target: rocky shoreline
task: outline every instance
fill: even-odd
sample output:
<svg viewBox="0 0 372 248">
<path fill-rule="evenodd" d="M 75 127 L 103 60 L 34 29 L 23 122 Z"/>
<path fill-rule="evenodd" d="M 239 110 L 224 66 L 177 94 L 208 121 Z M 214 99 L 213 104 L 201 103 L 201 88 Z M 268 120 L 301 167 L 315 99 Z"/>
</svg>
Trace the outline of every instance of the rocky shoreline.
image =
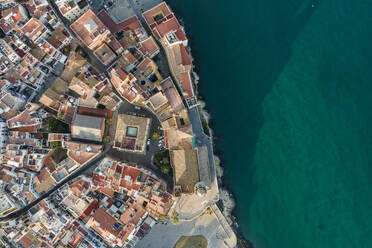
<svg viewBox="0 0 372 248">
<path fill-rule="evenodd" d="M 234 214 L 234 212 L 236 205 L 236 201 L 234 196 L 227 187 L 223 184 L 223 180 L 224 168 L 220 159 L 217 155 L 214 155 L 215 166 L 216 168 L 216 172 L 219 188 L 219 199 L 218 206 L 228 222 L 230 224 L 238 238 L 238 247 L 242 247 L 253 248 L 253 244 L 244 237 L 242 231 L 240 230 L 237 218 Z M 200 93 L 198 91 L 199 76 L 194 71 L 193 73 L 195 86 L 196 84 L 197 94 L 199 98 L 198 101 L 200 104 L 200 108 L 202 116 L 206 120 L 211 134 L 212 144 L 215 150 L 216 146 L 214 140 L 216 139 L 215 134 L 215 130 L 211 127 L 210 123 L 212 119 L 211 115 L 207 110 L 206 102 L 202 100 Z"/>
<path fill-rule="evenodd" d="M 224 168 L 222 167 L 220 158 L 216 155 L 214 155 L 214 159 L 215 163 L 216 171 L 220 194 L 220 200 L 222 204 L 223 208 L 221 210 L 230 225 L 233 224 L 233 226 L 239 226 L 236 222 L 236 217 L 232 215 L 234 209 L 236 205 L 235 200 L 233 196 L 226 187 L 223 187 L 223 178 Z M 194 67 L 193 68 L 192 77 L 193 75 L 193 81 L 196 87 L 196 91 L 198 98 L 198 102 L 200 105 L 201 114 L 203 118 L 207 121 L 208 127 L 210 131 L 212 144 L 215 149 L 215 144 L 214 140 L 215 138 L 214 134 L 215 132 L 210 125 L 211 117 L 210 113 L 206 110 L 206 102 L 202 100 L 202 96 L 198 90 L 199 79 L 200 79 L 198 75 L 195 71 L 195 64 L 193 63 Z M 192 63 L 194 60 L 192 54 L 190 46 L 189 49 L 189 54 L 190 52 Z"/>
<path fill-rule="evenodd" d="M 219 157 L 216 155 L 214 155 L 214 159 L 215 163 L 217 179 L 218 179 L 219 189 L 220 195 L 219 197 L 223 207 L 222 212 L 227 220 L 228 220 L 229 224 L 235 224 L 234 221 L 236 218 L 232 214 L 233 211 L 236 205 L 236 202 L 234 197 L 233 196 L 226 187 L 223 186 L 223 177 L 224 169 L 222 165 L 221 166 L 221 161 Z M 204 101 L 200 100 L 199 101 L 201 109 L 201 113 L 208 124 L 208 128 L 210 129 L 211 137 L 213 143 L 213 147 L 215 148 L 215 142 L 213 142 L 214 138 L 214 131 L 210 126 L 211 115 L 207 112 L 206 108 L 206 104 Z"/>
<path fill-rule="evenodd" d="M 240 230 L 237 218 L 234 214 L 234 212 L 236 205 L 236 201 L 234 196 L 228 188 L 223 184 L 223 180 L 224 168 L 220 159 L 215 153 L 214 158 L 219 189 L 219 201 L 217 204 L 225 218 L 231 226 L 237 236 L 238 240 L 237 248 L 238 247 L 254 248 L 252 243 L 244 237 L 242 231 Z M 196 66 L 192 54 L 192 50 L 190 46 L 187 48 L 190 55 L 193 66 L 192 77 L 193 83 L 195 84 L 196 94 L 198 98 L 198 102 L 200 105 L 200 109 L 202 117 L 206 120 L 210 132 L 210 136 L 212 141 L 212 146 L 216 152 L 216 146 L 214 140 L 216 139 L 215 135 L 215 131 L 212 126 L 211 123 L 213 120 L 210 114 L 207 109 L 207 105 L 199 91 L 198 85 L 200 79 L 199 75 L 195 72 Z M 184 27 L 184 23 L 181 18 L 181 21 Z"/>
<path fill-rule="evenodd" d="M 219 188 L 219 200 L 218 205 L 226 219 L 233 229 L 238 239 L 238 247 L 243 247 L 252 248 L 254 247 L 252 243 L 244 237 L 242 232 L 240 229 L 237 218 L 234 214 L 234 212 L 236 205 L 236 201 L 234 196 L 228 188 L 223 184 L 223 180 L 224 168 L 220 159 L 217 155 L 214 155 L 215 166 L 216 168 L 216 172 Z M 201 113 L 207 122 L 209 130 L 210 130 L 212 142 L 216 139 L 214 135 L 215 133 L 209 122 L 212 120 L 210 113 L 206 110 L 206 103 L 202 99 L 198 99 L 201 109 Z M 213 142 L 213 147 L 216 148 L 215 142 Z M 199 98 L 200 96 L 199 92 L 198 94 Z"/>
</svg>

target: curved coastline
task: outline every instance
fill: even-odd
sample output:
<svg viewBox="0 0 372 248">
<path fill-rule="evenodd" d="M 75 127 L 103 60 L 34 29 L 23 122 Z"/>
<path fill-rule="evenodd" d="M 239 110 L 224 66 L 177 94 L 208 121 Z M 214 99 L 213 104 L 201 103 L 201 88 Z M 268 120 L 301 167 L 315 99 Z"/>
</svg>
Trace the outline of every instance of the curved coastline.
<svg viewBox="0 0 372 248">
<path fill-rule="evenodd" d="M 300 79 L 298 83 L 303 83 L 299 88 L 303 89 L 305 87 L 308 90 L 303 82 L 309 82 L 306 86 L 311 85 L 313 86 L 315 81 L 324 82 L 325 81 L 331 81 L 327 83 L 322 83 L 318 90 L 319 92 L 314 90 L 312 93 L 318 93 L 318 95 L 322 96 L 322 101 L 313 101 L 319 103 L 320 102 L 322 103 L 324 99 L 335 115 L 335 128 L 331 128 L 329 130 L 341 130 L 338 124 L 342 121 L 343 114 L 339 114 L 339 109 L 335 103 L 338 103 L 338 106 L 344 106 L 348 110 L 350 106 L 357 106 L 360 111 L 365 111 L 365 116 L 370 116 L 368 113 L 370 113 L 362 107 L 368 105 L 368 101 L 362 98 L 368 99 L 368 93 L 358 93 L 356 87 L 352 87 L 353 91 L 350 91 L 350 87 L 346 89 L 349 91 L 337 91 L 337 93 L 349 96 L 352 93 L 359 96 L 358 101 L 352 101 L 353 98 L 350 97 L 348 104 L 342 105 L 345 101 L 335 102 L 339 100 L 335 91 L 332 91 L 332 89 L 335 86 L 330 84 L 332 81 L 331 79 L 338 79 L 334 81 L 338 82 L 337 85 L 348 87 L 349 83 L 342 80 L 339 82 L 337 73 L 324 72 L 323 70 L 320 70 L 320 75 L 326 78 L 317 78 L 319 68 L 326 68 L 326 64 L 321 64 L 317 67 L 317 60 L 315 58 L 319 57 L 321 61 L 327 61 L 324 59 L 339 58 L 340 50 L 335 48 L 343 48 L 343 53 L 347 52 L 351 62 L 355 55 L 354 54 L 349 54 L 349 49 L 345 49 L 347 47 L 343 44 L 355 44 L 359 36 L 352 36 L 350 38 L 354 38 L 348 43 L 346 41 L 350 41 L 347 39 L 341 43 L 337 42 L 342 32 L 330 37 L 334 38 L 335 43 L 337 46 L 333 47 L 330 52 L 324 52 L 325 47 L 328 47 L 328 44 L 321 43 L 323 39 L 322 36 L 315 35 L 311 30 L 319 30 L 317 27 L 328 27 L 328 30 L 331 35 L 333 30 L 338 30 L 335 28 L 333 28 L 338 26 L 331 26 L 332 23 L 328 23 L 325 25 L 320 21 L 323 18 L 311 19 L 313 12 L 318 14 L 318 18 L 320 14 L 328 13 L 333 15 L 328 17 L 333 17 L 334 23 L 339 23 L 339 15 L 345 20 L 345 15 L 342 14 L 348 13 L 346 9 L 341 9 L 341 13 L 338 13 L 338 8 L 334 8 L 336 11 L 325 11 L 321 12 L 320 9 L 321 4 L 319 3 L 316 4 L 316 8 L 311 7 L 311 5 L 305 5 L 302 4 L 299 6 L 293 2 L 291 4 L 279 4 L 272 1 L 271 4 L 273 8 L 267 8 L 267 3 L 259 3 L 260 1 L 252 1 L 251 5 L 256 8 L 251 8 L 252 18 L 250 19 L 252 26 L 239 26 L 242 32 L 249 29 L 249 32 L 246 33 L 257 33 L 257 37 L 256 36 L 252 38 L 242 37 L 241 41 L 244 41 L 253 48 L 252 51 L 244 53 L 242 55 L 249 55 L 252 61 L 254 61 L 254 63 L 248 62 L 241 66 L 238 63 L 233 64 L 237 69 L 244 70 L 246 68 L 245 66 L 251 66 L 251 71 L 247 71 L 248 76 L 247 81 L 256 82 L 257 86 L 251 84 L 238 90 L 247 90 L 248 94 L 244 94 L 249 96 L 249 92 L 254 92 L 255 95 L 252 94 L 252 100 L 249 102 L 252 103 L 251 106 L 255 106 L 246 111 L 246 116 L 247 118 L 253 115 L 255 122 L 250 127 L 250 133 L 245 136 L 247 138 L 252 142 L 252 147 L 258 143 L 254 141 L 257 141 L 259 137 L 259 132 L 263 125 L 264 119 L 263 119 L 264 114 L 261 108 L 265 98 L 278 81 L 278 75 L 282 74 L 287 67 L 290 60 L 293 60 L 293 57 L 297 52 L 293 47 L 294 43 L 302 47 L 297 63 L 290 69 L 303 68 L 309 69 L 310 73 L 306 77 L 301 73 L 301 75 L 298 75 L 287 70 L 287 74 L 291 80 L 291 78 L 299 79 L 297 77 L 303 78 L 309 81 L 301 81 Z M 214 51 L 221 51 L 216 49 L 220 47 L 217 45 L 216 46 L 209 45 L 207 41 L 204 42 L 203 39 L 208 40 L 209 37 L 215 38 L 221 33 L 217 31 L 221 31 L 211 27 L 210 30 L 205 29 L 208 28 L 210 23 L 209 21 L 211 19 L 214 20 L 214 24 L 219 23 L 215 21 L 214 17 L 217 17 L 213 14 L 208 14 L 209 20 L 204 22 L 202 21 L 201 17 L 205 17 L 206 14 L 205 9 L 211 7 L 209 3 L 205 3 L 205 6 L 193 9 L 200 4 L 196 1 L 190 4 L 187 4 L 184 2 L 179 4 L 180 12 L 187 18 L 186 24 L 190 25 L 190 27 L 185 27 L 190 33 L 191 48 L 195 49 L 194 54 L 196 60 L 194 69 L 202 78 L 201 84 L 199 84 L 197 88 L 199 88 L 198 96 L 205 99 L 207 103 L 203 106 L 203 114 L 208 121 L 213 137 L 213 142 L 217 159 L 221 158 L 222 161 L 218 167 L 216 162 L 216 168 L 219 172 L 219 179 L 222 178 L 221 180 L 219 180 L 219 185 L 221 190 L 222 188 L 227 188 L 229 190 L 229 187 L 232 180 L 235 180 L 237 182 L 237 178 L 230 179 L 230 171 L 233 171 L 239 164 L 234 164 L 234 161 L 245 161 L 241 159 L 241 160 L 236 160 L 229 159 L 230 154 L 221 154 L 221 150 L 224 151 L 230 147 L 225 146 L 226 140 L 234 141 L 228 137 L 223 138 L 221 135 L 229 133 L 226 130 L 221 128 L 220 125 L 225 125 L 223 121 L 228 121 L 228 118 L 222 118 L 222 123 L 219 122 L 221 121 L 221 116 L 217 116 L 218 108 L 224 107 L 223 104 L 218 105 L 220 99 L 218 97 L 214 98 L 210 96 L 212 93 L 208 93 L 214 90 L 223 91 L 224 88 L 215 87 L 213 90 L 214 84 L 220 79 L 228 79 L 219 73 L 222 67 L 218 67 L 219 65 L 216 61 L 218 56 L 210 56 L 217 52 Z M 236 207 L 231 210 L 231 216 L 234 218 L 234 229 L 237 230 L 236 234 L 239 236 L 239 238 L 244 237 L 242 231 L 239 231 L 243 229 L 246 236 L 251 239 L 250 233 L 246 231 L 247 225 L 257 228 L 257 224 L 263 231 L 271 231 L 271 234 L 267 232 L 265 234 L 268 241 L 273 240 L 277 241 L 275 243 L 279 243 L 278 241 L 282 241 L 285 244 L 286 238 L 289 244 L 292 243 L 296 234 L 308 234 L 300 230 L 301 224 L 304 226 L 304 222 L 294 221 L 291 229 L 289 229 L 281 234 L 289 235 L 287 237 L 282 237 L 279 233 L 276 233 L 278 227 L 281 227 L 287 216 L 279 216 L 277 209 L 274 208 L 278 206 L 269 202 L 273 200 L 266 196 L 265 202 L 269 205 L 256 207 L 256 210 L 261 207 L 261 215 L 254 213 L 254 218 L 250 218 L 252 216 L 244 215 L 242 212 L 254 209 L 254 205 L 250 202 L 251 199 L 245 201 L 244 197 L 240 197 L 245 194 L 240 193 L 245 191 L 244 189 L 238 191 L 238 187 L 244 182 L 243 176 L 247 176 L 250 171 L 246 169 L 244 175 L 238 171 L 236 173 L 240 173 L 242 175 L 240 183 L 235 183 L 235 187 L 231 187 L 230 190 L 234 189 L 232 192 L 227 194 L 228 199 L 232 199 L 237 201 Z M 281 90 L 286 92 L 277 92 L 277 99 L 284 101 L 282 103 L 288 103 L 288 92 L 291 96 L 296 96 L 300 99 L 304 92 L 299 91 L 300 94 L 293 93 L 294 87 L 281 87 Z M 317 218 L 309 218 L 314 223 L 314 230 L 319 230 L 319 232 L 324 232 L 326 229 L 325 224 L 328 221 L 320 220 L 320 224 L 317 223 Z M 292 110 L 291 106 L 299 107 L 294 104 L 287 104 L 284 107 L 278 103 L 276 105 L 278 108 L 273 110 L 277 112 L 293 113 L 293 111 L 281 111 L 282 110 Z M 314 232 L 311 233 L 310 231 L 308 236 L 298 238 L 299 242 L 303 242 L 303 244 L 309 243 L 309 241 L 314 242 Z M 239 49 L 234 50 L 234 42 L 228 46 L 228 43 L 226 43 L 226 48 L 230 48 L 231 56 L 229 58 L 232 58 L 240 53 Z M 350 75 L 350 78 L 358 78 L 367 85 L 368 73 L 363 78 L 352 74 L 346 74 L 347 70 L 343 70 L 345 72 L 345 75 Z M 262 169 L 261 174 L 265 174 L 268 179 L 270 179 L 270 175 L 265 173 L 271 172 L 268 168 L 271 169 L 270 161 L 265 161 L 267 166 L 265 169 Z M 298 199 L 298 195 L 293 194 L 291 199 L 289 197 L 286 200 L 291 205 L 287 205 L 292 207 L 297 205 L 293 204 L 293 199 Z M 346 124 L 352 123 L 351 120 L 361 120 L 351 110 L 349 119 L 351 121 Z M 281 127 L 283 116 L 278 114 L 276 121 L 278 122 L 277 127 Z M 302 39 L 300 43 L 298 37 L 311 31 L 310 35 L 307 39 Z M 292 134 L 288 130 L 287 137 L 280 137 L 282 142 L 290 135 L 293 137 L 293 129 L 286 129 L 292 131 Z M 304 127 L 307 127 L 307 122 L 306 125 L 303 125 L 304 122 L 299 121 L 297 122 L 302 132 Z M 304 99 L 309 99 L 307 103 L 310 103 L 310 100 L 315 100 L 314 94 L 310 97 L 306 94 Z M 270 218 L 268 217 L 278 217 L 278 223 L 271 223 Z M 323 118 L 323 123 L 328 123 L 329 121 L 334 121 L 327 116 Z M 345 144 L 353 144 L 351 141 L 355 141 L 354 137 L 350 137 L 349 140 L 345 140 L 350 142 L 344 142 Z M 228 14 L 231 9 L 227 8 L 229 10 L 225 12 L 223 9 L 219 9 L 221 15 L 227 13 Z M 353 151 L 354 147 L 342 146 L 340 150 L 347 148 L 351 151 Z M 319 107 L 318 114 L 313 116 L 325 113 L 324 109 Z M 295 137 L 295 139 L 292 139 L 302 144 L 301 137 Z M 252 196 L 251 191 L 249 193 L 245 193 L 248 199 L 249 197 L 254 198 L 255 196 Z M 354 168 L 349 170 L 354 173 L 362 173 Z M 277 191 L 275 184 L 270 191 L 272 193 Z M 274 209 L 272 216 L 266 216 L 270 210 Z M 338 68 L 342 66 L 349 65 L 349 63 L 337 64 Z M 367 122 L 363 118 L 362 121 L 354 122 L 358 124 Z M 345 208 L 339 208 L 339 214 L 345 211 Z M 229 87 L 226 87 L 226 94 L 232 93 L 233 91 L 228 91 Z M 323 212 L 326 208 L 315 208 L 315 209 Z M 208 50 L 209 47 L 213 52 L 204 52 L 202 49 Z M 327 189 L 327 187 L 322 187 L 318 192 L 323 193 L 323 189 Z M 294 117 L 287 117 L 289 123 L 292 121 Z M 343 136 L 339 135 L 338 142 L 342 141 Z M 261 194 L 260 199 L 262 201 L 265 198 L 264 194 Z M 325 179 L 323 186 L 328 186 L 328 182 Z M 304 212 L 303 209 L 298 211 L 298 214 L 301 215 Z M 305 56 L 303 54 L 310 50 L 309 56 Z M 278 142 L 275 145 L 280 148 L 283 143 L 281 144 Z M 290 101 L 296 102 L 297 98 L 293 97 Z M 312 155 L 316 154 L 317 149 L 312 150 Z M 279 31 L 281 34 L 285 34 L 279 37 L 276 36 Z M 328 198 L 319 198 L 319 196 L 313 198 L 323 200 Z M 312 110 L 314 106 L 310 106 L 306 110 Z M 231 110 L 234 107 L 234 104 L 231 104 L 229 106 Z M 269 18 L 263 18 L 264 15 L 261 14 L 267 14 Z M 355 49 L 357 55 L 361 49 Z M 257 66 L 254 63 L 261 62 L 263 63 Z M 207 74 L 216 72 L 216 76 Z M 225 94 L 216 94 L 222 98 Z M 308 189 L 304 187 L 304 192 L 309 192 Z M 323 49 L 314 49 L 314 47 L 322 47 Z M 238 125 L 231 125 L 232 128 L 238 127 Z M 226 34 L 234 34 L 234 32 L 226 32 Z M 215 122 L 214 116 L 217 122 L 217 126 L 214 126 Z M 349 164 L 353 164 L 353 160 L 351 158 Z M 352 180 L 344 180 L 351 184 Z M 292 210 L 285 213 L 291 215 Z M 283 192 L 286 192 L 286 188 L 283 186 Z M 308 213 L 305 212 L 306 219 L 308 217 Z M 312 57 L 319 52 L 319 55 L 315 57 Z M 359 22 L 350 22 L 355 24 L 359 24 Z M 368 29 L 363 29 L 366 34 Z M 210 31 L 203 36 L 205 31 Z M 276 59 L 271 59 L 274 54 Z M 326 97 L 331 97 L 328 102 Z M 235 196 L 240 198 L 236 199 L 233 194 L 236 193 Z M 320 33 L 318 31 L 314 31 L 316 34 Z M 293 152 L 293 154 L 298 154 L 299 152 Z M 322 170 L 324 176 L 326 171 Z M 353 19 L 348 19 L 348 21 L 353 21 Z M 311 26 L 311 30 L 309 28 L 305 29 L 307 27 Z M 198 81 L 198 77 L 196 77 L 195 81 Z M 294 181 L 299 179 L 294 177 Z M 220 194 L 224 196 L 222 198 L 226 196 L 226 194 Z M 335 222 L 340 220 L 335 218 Z M 309 57 L 312 63 L 309 63 Z M 251 157 L 253 162 L 253 153 Z M 285 162 L 289 161 L 287 157 Z M 353 189 L 358 187 L 349 187 Z M 368 140 L 360 139 L 367 142 Z M 320 245 L 323 241 L 319 241 Z M 324 7 L 323 10 L 328 10 Z M 275 43 L 270 41 L 275 40 Z M 288 166 L 290 163 L 285 163 Z M 361 215 L 366 212 L 361 212 Z M 191 32 L 191 31 L 198 31 L 198 32 Z M 315 67 L 310 66 L 314 64 Z M 238 223 L 242 225 L 239 227 Z M 283 180 L 284 184 L 287 183 Z M 262 184 L 263 186 L 267 181 Z M 257 12 L 256 16 L 254 12 Z M 364 12 L 360 12 L 362 15 Z M 195 44 L 197 41 L 199 44 Z M 292 80 L 294 82 L 298 80 Z M 345 132 L 345 133 L 351 133 L 351 132 Z M 315 145 L 315 148 L 319 143 Z M 359 154 L 355 151 L 355 154 Z M 314 173 L 314 175 L 320 175 Z M 336 192 L 342 192 L 342 190 Z M 308 211 L 308 212 L 314 212 L 314 211 Z M 238 216 L 236 219 L 234 216 Z M 355 230 L 359 230 L 356 227 Z M 309 145 L 308 147 L 313 148 Z M 349 200 L 350 197 L 346 198 Z M 175 5 L 177 5 L 174 0 Z M 196 38 L 197 35 L 199 39 Z M 209 55 L 210 57 L 204 55 Z M 308 61 L 305 63 L 303 61 Z M 229 72 L 234 72 L 231 70 Z M 319 178 L 319 176 L 314 178 Z M 358 208 L 358 210 L 363 208 Z M 318 217 L 315 215 L 313 217 Z M 365 156 L 368 159 L 368 156 Z"/>
<path fill-rule="evenodd" d="M 194 62 L 195 60 L 193 56 L 192 50 L 190 45 L 188 49 L 190 55 L 193 62 L 193 71 L 192 73 L 199 104 L 200 104 L 200 112 L 204 118 L 207 122 L 214 151 L 214 156 L 215 166 L 219 189 L 219 201 L 217 204 L 221 209 L 221 211 L 233 229 L 238 239 L 238 244 L 243 245 L 245 247 L 253 248 L 253 244 L 249 240 L 245 238 L 238 222 L 238 219 L 235 212 L 237 204 L 237 201 L 234 195 L 232 190 L 228 188 L 228 186 L 224 184 L 224 173 L 225 169 L 222 161 L 220 157 L 224 155 L 218 153 L 218 147 L 215 142 L 218 138 L 211 122 L 215 121 L 208 111 L 208 107 L 206 102 L 203 98 L 203 96 L 199 90 L 198 83 L 199 85 L 200 78 L 197 72 L 197 67 Z"/>
<path fill-rule="evenodd" d="M 238 245 L 242 245 L 242 247 L 246 247 L 253 248 L 253 244 L 245 237 L 240 227 L 238 218 L 236 214 L 237 200 L 235 196 L 233 191 L 224 183 L 224 174 L 225 168 L 222 161 L 220 157 L 223 157 L 223 154 L 219 154 L 216 151 L 218 147 L 215 141 L 217 139 L 215 130 L 211 124 L 211 121 L 215 121 L 214 120 L 211 115 L 208 111 L 207 107 L 207 103 L 203 100 L 202 95 L 199 91 L 198 94 L 201 110 L 201 113 L 206 120 L 211 134 L 211 138 L 214 150 L 214 157 L 217 177 L 219 188 L 220 196 L 219 201 L 217 204 L 221 209 L 221 211 L 233 229 L 238 239 Z"/>
<path fill-rule="evenodd" d="M 224 183 L 224 173 L 225 169 L 222 162 L 223 154 L 217 151 L 221 151 L 215 141 L 219 139 L 214 126 L 214 120 L 211 114 L 208 110 L 208 105 L 202 93 L 199 88 L 200 77 L 198 73 L 200 69 L 200 65 L 198 62 L 198 55 L 193 52 L 192 37 L 188 39 L 192 42 L 187 48 L 193 65 L 192 70 L 192 80 L 194 84 L 198 102 L 200 105 L 200 113 L 207 122 L 213 148 L 214 152 L 214 156 L 215 166 L 219 190 L 219 200 L 217 204 L 221 211 L 235 233 L 238 240 L 237 247 L 254 248 L 253 244 L 244 235 L 240 227 L 236 212 L 237 201 L 233 191 Z M 179 14 L 173 9 L 174 12 L 184 29 L 187 35 L 187 25 Z M 168 0 L 163 0 L 168 4 L 172 9 L 172 1 Z"/>
</svg>

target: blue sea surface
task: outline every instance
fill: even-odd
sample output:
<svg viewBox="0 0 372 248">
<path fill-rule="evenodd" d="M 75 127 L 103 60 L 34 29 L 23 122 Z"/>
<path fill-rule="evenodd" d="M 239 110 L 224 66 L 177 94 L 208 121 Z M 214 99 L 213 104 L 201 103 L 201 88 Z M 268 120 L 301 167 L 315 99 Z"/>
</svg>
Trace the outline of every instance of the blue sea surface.
<svg viewBox="0 0 372 248">
<path fill-rule="evenodd" d="M 200 77 L 199 89 L 214 120 L 214 129 L 217 136 L 216 146 L 225 167 L 224 182 L 234 194 L 237 200 L 236 216 L 245 237 L 253 240 L 256 245 L 271 248 L 352 248 L 372 248 L 372 12 L 372 0 L 286 0 L 237 0 L 233 1 L 213 0 L 169 0 L 171 7 L 183 19 L 195 60 L 196 70 Z"/>
</svg>

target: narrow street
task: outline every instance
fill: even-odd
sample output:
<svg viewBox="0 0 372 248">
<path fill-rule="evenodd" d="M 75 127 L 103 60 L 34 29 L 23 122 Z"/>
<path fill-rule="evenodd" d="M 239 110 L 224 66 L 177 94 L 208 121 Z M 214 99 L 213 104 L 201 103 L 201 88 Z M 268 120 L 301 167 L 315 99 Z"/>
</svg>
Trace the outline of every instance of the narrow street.
<svg viewBox="0 0 372 248">
<path fill-rule="evenodd" d="M 162 174 L 152 165 L 152 157 L 155 152 L 159 152 L 159 148 L 157 145 L 157 141 L 151 141 L 149 149 L 145 154 L 134 153 L 130 152 L 120 151 L 112 147 L 112 143 L 105 143 L 105 150 L 90 161 L 75 171 L 60 182 L 47 192 L 41 195 L 38 199 L 10 214 L 4 217 L 0 217 L 0 221 L 5 221 L 16 218 L 20 216 L 44 199 L 48 197 L 66 183 L 98 165 L 98 162 L 105 157 L 114 159 L 118 161 L 129 162 L 136 164 L 139 168 L 143 169 L 148 173 L 156 176 L 165 182 L 169 190 L 173 185 L 173 180 L 171 176 Z M 150 111 L 142 107 L 141 110 L 135 109 L 133 105 L 125 101 L 119 109 L 119 114 L 131 112 L 139 115 L 143 114 L 151 119 L 150 134 L 160 127 L 160 123 L 156 116 Z"/>
<path fill-rule="evenodd" d="M 79 41 L 80 46 L 83 47 L 84 51 L 88 56 L 89 63 L 100 72 L 106 72 L 106 66 L 99 61 L 92 51 L 85 46 L 71 29 L 70 26 L 71 23 L 63 16 L 59 10 L 59 9 L 55 2 L 51 0 L 47 0 L 49 4 L 52 8 L 54 12 L 62 21 L 66 29 L 72 37 L 73 37 L 78 41 Z"/>
<path fill-rule="evenodd" d="M 16 218 L 20 216 L 27 211 L 36 205 L 41 201 L 49 196 L 54 192 L 64 185 L 66 183 L 80 175 L 86 170 L 97 163 L 98 162 L 105 156 L 111 147 L 112 146 L 108 146 L 103 152 L 98 155 L 81 167 L 79 168 L 56 185 L 51 189 L 45 193 L 43 194 L 37 199 L 24 207 L 17 210 L 4 217 L 0 217 L 0 221 L 5 221 Z"/>
<path fill-rule="evenodd" d="M 213 182 L 216 176 L 212 141 L 204 133 L 200 117 L 199 107 L 197 106 L 189 109 L 189 116 L 192 127 L 196 140 L 198 146 L 206 146 L 208 150 L 209 169 L 210 171 L 211 181 Z M 185 105 L 187 106 L 186 102 L 182 94 L 178 84 L 170 70 L 169 63 L 165 50 L 158 40 L 155 39 L 160 49 L 159 55 L 157 55 L 158 59 L 166 63 L 166 67 L 165 71 L 172 79 L 179 93 L 182 98 Z M 139 19 L 142 25 L 145 29 L 148 34 L 152 34 L 152 33 L 144 19 L 142 15 L 142 5 L 135 4 L 133 0 L 128 0 L 128 4 L 129 3 Z M 146 6 L 146 9 L 150 8 L 155 6 Z"/>
<path fill-rule="evenodd" d="M 47 77 L 47 78 L 44 82 L 44 84 L 42 88 L 37 92 L 35 92 L 35 95 L 33 97 L 32 102 L 39 103 L 39 101 L 41 97 L 45 92 L 55 81 L 57 77 L 57 76 L 52 74 Z"/>
<path fill-rule="evenodd" d="M 106 156 L 119 161 L 128 162 L 132 162 L 142 168 L 162 179 L 166 182 L 168 188 L 173 186 L 173 180 L 171 176 L 162 174 L 152 165 L 152 160 L 153 154 L 160 151 L 156 141 L 151 141 L 148 151 L 144 154 L 121 151 L 113 148 L 111 143 L 105 144 L 105 150 L 83 166 L 79 168 L 47 192 L 43 194 L 36 200 L 22 208 L 4 217 L 0 217 L 0 221 L 6 221 L 20 216 L 44 199 L 46 198 L 66 183 L 85 172 Z M 191 122 L 197 145 L 201 146 L 205 145 L 208 149 L 208 154 L 211 177 L 212 182 L 215 177 L 215 173 L 213 153 L 213 147 L 211 141 L 204 133 L 200 118 L 200 115 L 198 107 L 189 109 L 189 117 Z M 135 109 L 134 106 L 121 97 L 124 102 L 118 111 L 119 114 L 131 112 L 140 115 L 145 115 L 151 119 L 151 123 L 149 133 L 150 135 L 161 126 L 159 121 L 155 114 L 145 108 Z M 171 76 L 171 77 L 175 83 L 177 89 L 180 93 L 179 87 L 172 75 L 171 75 L 167 58 L 164 49 L 158 41 L 157 42 L 161 51 L 156 60 L 164 61 L 161 72 L 163 77 Z M 98 60 L 91 50 L 87 49 L 80 41 L 81 46 L 84 47 L 88 55 L 90 62 L 98 71 L 107 73 L 106 71 L 107 67 Z M 76 35 L 72 31 L 69 26 L 71 24 L 63 17 L 54 1 L 50 0 L 47 0 L 50 5 L 56 14 L 62 21 L 69 32 L 73 37 L 77 39 Z M 143 26 L 150 35 L 151 33 L 144 20 L 141 11 L 138 6 L 135 5 L 132 0 L 129 0 L 129 2 L 136 13 Z"/>
<path fill-rule="evenodd" d="M 196 145 L 199 146 L 206 146 L 208 150 L 208 157 L 209 163 L 210 169 L 209 167 L 211 178 L 212 183 L 216 177 L 216 173 L 214 159 L 213 147 L 211 139 L 206 135 L 204 133 L 203 127 L 201 122 L 200 117 L 199 107 L 195 107 L 191 109 L 189 109 L 189 115 L 190 121 L 192 125 L 192 129 L 194 133 L 196 141 Z"/>
<path fill-rule="evenodd" d="M 141 168 L 146 170 L 150 172 L 160 179 L 164 180 L 168 188 L 173 187 L 173 179 L 171 176 L 160 173 L 156 167 L 152 163 L 152 158 L 155 153 L 160 151 L 157 140 L 151 140 L 148 149 L 145 154 L 136 153 L 119 150 L 111 147 L 107 153 L 107 157 L 118 161 L 127 162 L 131 162 L 137 165 Z M 137 115 L 145 115 L 146 117 L 151 119 L 149 133 L 150 138 L 152 133 L 157 130 L 159 131 L 161 126 L 160 122 L 156 115 L 148 109 L 141 107 L 141 109 L 135 108 L 135 106 L 129 103 L 116 92 L 121 98 L 123 102 L 118 111 L 118 114 L 123 114 L 134 113 Z M 112 124 L 115 125 L 115 123 Z"/>
</svg>

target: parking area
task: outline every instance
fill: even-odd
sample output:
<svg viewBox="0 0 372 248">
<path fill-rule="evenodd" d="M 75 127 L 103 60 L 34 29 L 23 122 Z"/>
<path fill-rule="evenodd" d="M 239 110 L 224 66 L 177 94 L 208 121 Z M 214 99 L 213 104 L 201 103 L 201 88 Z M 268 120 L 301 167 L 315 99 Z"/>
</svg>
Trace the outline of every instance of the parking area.
<svg viewBox="0 0 372 248">
<path fill-rule="evenodd" d="M 138 11 L 143 12 L 150 9 L 154 7 L 163 1 L 159 0 L 128 0 L 130 1 L 134 2 L 133 3 L 132 7 L 136 8 Z"/>
<path fill-rule="evenodd" d="M 136 15 L 134 11 L 131 7 L 127 0 L 110 0 L 106 2 L 108 3 L 104 3 L 104 7 L 112 18 L 117 23 L 121 22 L 127 19 Z"/>
<path fill-rule="evenodd" d="M 132 239 L 129 239 L 127 244 L 124 246 L 127 248 L 131 248 L 135 247 L 137 243 L 147 235 L 158 221 L 157 221 L 153 218 L 149 216 L 143 221 L 143 222 L 138 229 L 137 229 L 135 234 Z"/>
<path fill-rule="evenodd" d="M 208 243 L 208 247 L 228 248 L 235 247 L 236 241 L 229 238 L 223 228 L 220 224 L 215 214 L 211 213 L 212 214 L 205 214 L 191 221 L 181 221 L 177 224 L 173 224 L 173 223 L 169 221 L 164 224 L 159 223 L 154 226 L 149 233 L 140 240 L 134 248 L 167 248 L 174 247 L 180 237 L 185 236 L 203 235 L 207 239 Z"/>
</svg>

